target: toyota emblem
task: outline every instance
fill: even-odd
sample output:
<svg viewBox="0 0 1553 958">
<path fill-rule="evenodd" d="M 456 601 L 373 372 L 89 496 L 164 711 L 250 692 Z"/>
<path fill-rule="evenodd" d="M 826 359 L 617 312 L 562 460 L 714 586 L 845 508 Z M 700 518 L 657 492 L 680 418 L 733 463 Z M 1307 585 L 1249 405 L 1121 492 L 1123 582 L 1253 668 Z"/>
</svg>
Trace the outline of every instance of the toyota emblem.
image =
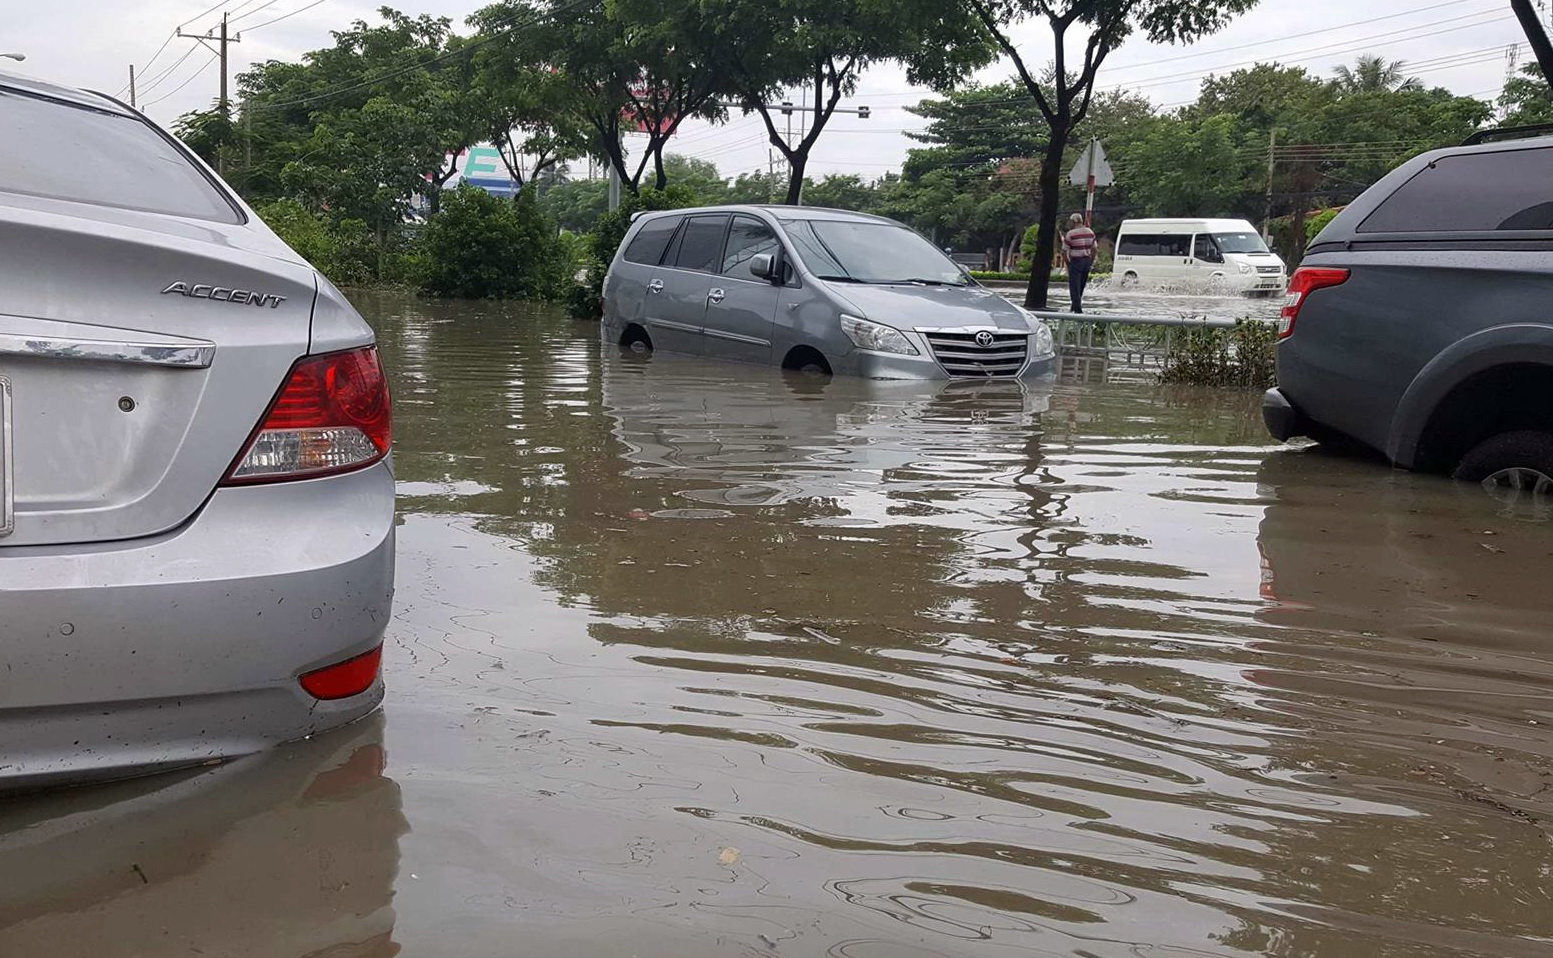
<svg viewBox="0 0 1553 958">
<path fill-rule="evenodd" d="M 974 341 L 978 347 L 985 348 L 989 348 L 993 346 L 995 342 L 995 337 L 993 333 L 989 331 L 983 330 L 975 334 Z"/>
</svg>

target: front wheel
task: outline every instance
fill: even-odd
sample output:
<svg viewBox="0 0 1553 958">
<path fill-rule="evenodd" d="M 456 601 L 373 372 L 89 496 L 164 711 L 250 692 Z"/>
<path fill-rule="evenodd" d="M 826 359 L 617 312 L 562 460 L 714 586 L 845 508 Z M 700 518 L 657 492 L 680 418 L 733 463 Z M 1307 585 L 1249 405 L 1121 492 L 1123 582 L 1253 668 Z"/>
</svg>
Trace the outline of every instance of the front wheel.
<svg viewBox="0 0 1553 958">
<path fill-rule="evenodd" d="M 1523 430 L 1499 434 L 1483 441 L 1465 455 L 1452 473 L 1455 479 L 1480 483 L 1491 495 L 1507 504 L 1523 501 L 1536 505 L 1553 503 L 1553 433 L 1535 430 Z"/>
</svg>

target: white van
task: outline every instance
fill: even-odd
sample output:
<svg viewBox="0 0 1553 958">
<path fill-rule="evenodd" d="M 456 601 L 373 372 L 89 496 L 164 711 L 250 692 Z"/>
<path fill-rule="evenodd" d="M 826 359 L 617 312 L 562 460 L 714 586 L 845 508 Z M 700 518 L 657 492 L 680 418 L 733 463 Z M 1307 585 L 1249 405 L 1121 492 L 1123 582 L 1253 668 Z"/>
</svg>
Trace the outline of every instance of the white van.
<svg viewBox="0 0 1553 958">
<path fill-rule="evenodd" d="M 1136 219 L 1122 222 L 1116 243 L 1113 275 L 1124 284 L 1156 285 L 1183 282 L 1196 286 L 1267 295 L 1283 293 L 1287 280 L 1284 263 L 1270 251 L 1256 229 L 1248 221 L 1231 219 Z"/>
</svg>

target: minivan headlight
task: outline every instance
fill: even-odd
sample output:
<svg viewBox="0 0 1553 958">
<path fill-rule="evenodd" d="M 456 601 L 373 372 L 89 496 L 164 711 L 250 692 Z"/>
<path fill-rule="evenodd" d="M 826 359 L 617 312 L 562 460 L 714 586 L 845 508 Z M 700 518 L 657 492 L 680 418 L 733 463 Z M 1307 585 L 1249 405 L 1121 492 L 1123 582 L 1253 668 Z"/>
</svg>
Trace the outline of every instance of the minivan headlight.
<svg viewBox="0 0 1553 958">
<path fill-rule="evenodd" d="M 1242 264 L 1238 264 L 1239 272 L 1243 274 L 1250 274 L 1255 272 L 1255 267 L 1250 264 L 1240 263 Z"/>
<path fill-rule="evenodd" d="M 1032 332 L 1032 351 L 1034 356 L 1043 357 L 1054 354 L 1054 337 L 1050 326 L 1036 314 L 1023 308 L 1019 307 Z"/>
<path fill-rule="evenodd" d="M 873 351 L 906 355 L 918 355 L 918 351 L 901 332 L 891 327 L 859 318 L 843 315 L 840 322 L 843 330 L 848 337 L 857 347 Z"/>
</svg>

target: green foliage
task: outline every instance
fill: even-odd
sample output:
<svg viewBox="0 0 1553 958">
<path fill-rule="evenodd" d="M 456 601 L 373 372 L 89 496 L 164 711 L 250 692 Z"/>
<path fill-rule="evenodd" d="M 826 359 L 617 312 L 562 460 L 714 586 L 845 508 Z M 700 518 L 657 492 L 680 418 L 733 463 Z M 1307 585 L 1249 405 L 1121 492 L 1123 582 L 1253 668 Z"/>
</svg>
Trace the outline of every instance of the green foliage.
<svg viewBox="0 0 1553 958">
<path fill-rule="evenodd" d="M 644 190 L 638 195 L 624 197 L 620 208 L 602 215 L 588 240 L 586 269 L 588 273 L 588 281 L 568 293 L 568 311 L 577 319 L 595 319 L 602 315 L 602 288 L 605 275 L 631 225 L 631 218 L 636 212 L 678 209 L 701 205 L 698 196 L 687 187 L 671 186 L 663 190 Z"/>
<path fill-rule="evenodd" d="M 428 294 L 447 297 L 556 299 L 565 296 L 572 282 L 566 247 L 557 240 L 555 227 L 539 211 L 532 195 L 526 191 L 514 202 L 497 198 L 467 185 L 446 195 L 442 210 L 428 221 L 421 243 L 427 261 L 422 286 Z"/>
<path fill-rule="evenodd" d="M 1178 328 L 1174 330 L 1170 355 L 1160 378 L 1161 383 L 1184 384 L 1250 389 L 1266 389 L 1276 384 L 1276 329 L 1272 324 L 1250 319 L 1241 319 L 1231 328 Z"/>
<path fill-rule="evenodd" d="M 367 284 L 378 278 L 378 248 L 365 222 L 353 219 L 331 221 L 294 200 L 280 200 L 257 209 L 259 216 L 287 244 L 338 285 L 347 286 Z"/>
<path fill-rule="evenodd" d="M 1339 209 L 1325 209 L 1306 221 L 1305 232 L 1307 241 L 1313 240 L 1340 211 Z"/>
<path fill-rule="evenodd" d="M 1518 74 L 1507 79 L 1497 102 L 1504 114 L 1503 121 L 1504 125 L 1514 126 L 1553 123 L 1553 87 L 1543 75 L 1539 65 L 1535 61 L 1524 64 Z"/>
</svg>

